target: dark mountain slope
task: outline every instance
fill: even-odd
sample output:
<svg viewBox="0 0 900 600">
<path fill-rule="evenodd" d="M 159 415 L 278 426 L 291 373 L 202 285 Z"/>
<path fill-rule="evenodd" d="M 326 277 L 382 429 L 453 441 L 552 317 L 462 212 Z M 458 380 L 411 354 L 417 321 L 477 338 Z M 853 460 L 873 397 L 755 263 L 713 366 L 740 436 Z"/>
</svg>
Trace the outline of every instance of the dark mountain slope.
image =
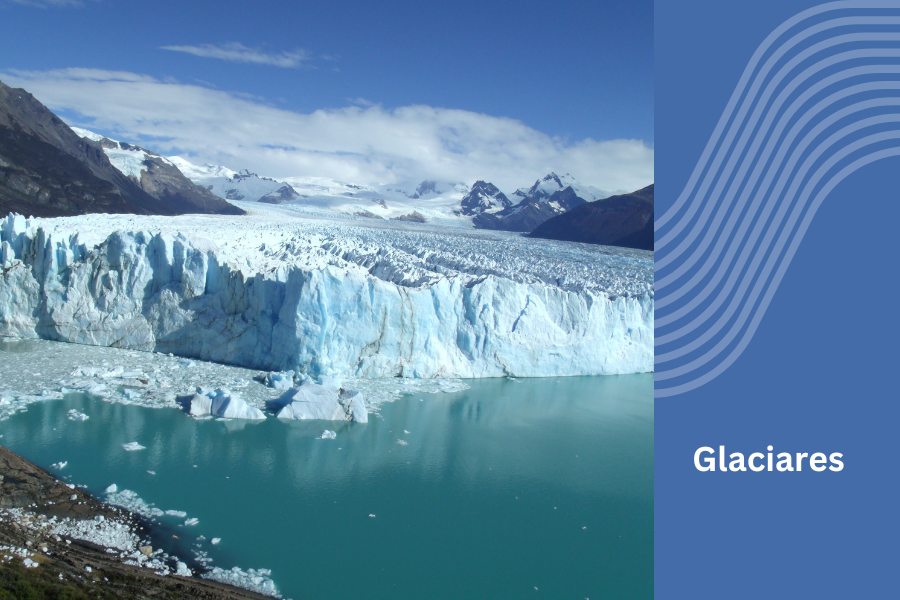
<svg viewBox="0 0 900 600">
<path fill-rule="evenodd" d="M 242 210 L 215 195 L 206 188 L 193 183 L 173 164 L 153 151 L 134 145 L 103 137 L 95 143 L 106 149 L 132 153 L 144 165 L 139 178 L 132 175 L 127 176 L 129 180 L 136 184 L 144 191 L 157 199 L 183 208 L 181 212 L 221 214 L 245 214 Z"/>
<path fill-rule="evenodd" d="M 0 214 L 12 211 L 39 216 L 60 216 L 101 212 L 169 215 L 191 213 L 228 213 L 243 212 L 217 198 L 211 200 L 189 188 L 182 191 L 163 186 L 157 196 L 147 192 L 112 165 L 100 145 L 80 137 L 60 119 L 25 90 L 11 88 L 0 82 Z"/>
<path fill-rule="evenodd" d="M 20 130 L 0 126 L 0 214 L 16 213 L 45 217 L 98 213 L 127 213 L 148 214 L 146 210 L 128 203 L 115 185 L 96 176 L 86 164 L 32 135 L 25 134 Z"/>
<path fill-rule="evenodd" d="M 654 249 L 653 221 L 654 207 L 654 186 L 652 185 L 630 194 L 615 196 L 581 205 L 546 221 L 535 229 L 528 237 L 532 237 L 652 250 Z"/>
</svg>

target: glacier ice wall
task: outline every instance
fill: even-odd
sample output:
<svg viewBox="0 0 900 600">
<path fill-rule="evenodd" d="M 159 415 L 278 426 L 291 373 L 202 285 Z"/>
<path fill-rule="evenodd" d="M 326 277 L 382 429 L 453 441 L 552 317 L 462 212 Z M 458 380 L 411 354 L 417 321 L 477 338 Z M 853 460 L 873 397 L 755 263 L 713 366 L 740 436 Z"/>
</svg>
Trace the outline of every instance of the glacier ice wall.
<svg viewBox="0 0 900 600">
<path fill-rule="evenodd" d="M 587 287 L 572 289 L 534 278 L 519 280 L 491 271 L 474 275 L 442 267 L 409 283 L 400 263 L 381 260 L 390 253 L 383 248 L 369 249 L 363 257 L 360 250 L 334 249 L 334 241 L 319 244 L 329 256 L 341 255 L 348 264 L 294 260 L 257 267 L 222 255 L 213 243 L 174 232 L 115 231 L 93 246 L 80 240 L 77 223 L 45 227 L 44 222 L 11 215 L 0 223 L 0 335 L 154 351 L 272 371 L 296 369 L 314 376 L 341 374 L 360 377 L 462 377 L 590 375 L 647 372 L 653 369 L 653 291 L 615 296 Z"/>
</svg>

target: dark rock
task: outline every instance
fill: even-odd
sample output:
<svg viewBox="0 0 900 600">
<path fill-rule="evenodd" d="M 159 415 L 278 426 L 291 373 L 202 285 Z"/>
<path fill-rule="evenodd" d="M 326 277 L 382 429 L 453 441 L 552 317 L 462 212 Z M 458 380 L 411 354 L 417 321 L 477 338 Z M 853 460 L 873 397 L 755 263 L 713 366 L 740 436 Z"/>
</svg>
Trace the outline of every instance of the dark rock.
<svg viewBox="0 0 900 600">
<path fill-rule="evenodd" d="M 652 185 L 630 194 L 615 196 L 581 205 L 563 214 L 547 220 L 533 231 L 529 237 L 552 239 L 650 250 L 654 250 L 654 231 L 653 227 L 654 205 L 654 186 Z"/>
<path fill-rule="evenodd" d="M 502 210 L 510 207 L 512 204 L 506 196 L 497 188 L 491 183 L 480 180 L 475 182 L 468 194 L 464 196 L 461 202 L 461 214 L 469 216 L 481 214 L 488 210 L 499 208 Z"/>
<path fill-rule="evenodd" d="M 411 213 L 406 215 L 402 215 L 397 217 L 392 217 L 391 220 L 398 221 L 425 223 L 428 219 L 416 211 L 414 211 Z"/>
<path fill-rule="evenodd" d="M 102 212 L 169 215 L 204 212 L 243 214 L 241 210 L 219 199 L 214 200 L 190 191 L 193 184 L 181 176 L 189 185 L 176 192 L 172 185 L 164 186 L 167 191 L 155 196 L 142 189 L 141 183 L 130 179 L 112 165 L 104 152 L 102 144 L 81 138 L 60 119 L 25 90 L 10 88 L 0 81 L 0 152 L 9 171 L 0 186 L 0 213 L 16 212 L 28 215 L 51 217 Z M 114 141 L 106 140 L 109 148 Z"/>
<path fill-rule="evenodd" d="M 284 184 L 280 188 L 261 197 L 258 201 L 263 203 L 278 204 L 298 199 L 301 196 L 288 184 Z"/>
</svg>

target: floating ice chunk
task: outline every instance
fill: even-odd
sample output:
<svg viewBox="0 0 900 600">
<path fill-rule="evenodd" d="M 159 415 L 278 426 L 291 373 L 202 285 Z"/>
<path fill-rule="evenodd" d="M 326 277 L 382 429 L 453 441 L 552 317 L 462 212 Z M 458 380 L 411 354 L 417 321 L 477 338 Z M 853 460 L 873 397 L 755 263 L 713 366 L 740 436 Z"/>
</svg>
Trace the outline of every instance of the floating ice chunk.
<svg viewBox="0 0 900 600">
<path fill-rule="evenodd" d="M 147 517 L 160 517 L 164 515 L 164 512 L 153 505 L 146 502 L 134 491 L 123 489 L 123 490 L 107 494 L 106 500 L 108 504 L 118 506 Z"/>
<path fill-rule="evenodd" d="M 200 519 L 196 518 L 190 518 L 186 520 L 185 519 L 184 525 L 187 526 L 193 526 L 198 524 Z"/>
<path fill-rule="evenodd" d="M 324 430 L 323 433 L 316 439 L 335 439 L 336 437 L 336 432 L 329 430 Z"/>
<path fill-rule="evenodd" d="M 368 421 L 368 412 L 361 394 L 351 391 L 330 388 L 320 385 L 310 384 L 290 389 L 279 398 L 268 403 L 269 409 L 277 411 L 277 418 L 288 420 L 303 420 L 308 419 L 338 421 L 351 421 L 364 423 Z"/>
<path fill-rule="evenodd" d="M 167 515 L 173 516 L 181 518 L 185 518 L 187 514 L 186 512 L 177 510 L 166 510 L 165 513 Z"/>
<path fill-rule="evenodd" d="M 138 442 L 131 442 L 129 443 L 123 444 L 123 449 L 127 451 L 137 451 L 145 449 L 145 446 L 140 445 Z"/>
<path fill-rule="evenodd" d="M 75 409 L 70 409 L 67 414 L 68 414 L 68 419 L 72 421 L 84 421 L 90 418 L 88 415 L 80 412 Z"/>
<path fill-rule="evenodd" d="M 262 420 L 266 418 L 263 412 L 249 405 L 236 393 L 224 388 L 213 390 L 198 388 L 197 393 L 190 397 L 182 397 L 180 401 L 187 412 L 193 416 L 201 416 L 212 415 L 225 418 L 234 419 Z"/>
<path fill-rule="evenodd" d="M 377 516 L 374 514 L 369 514 L 368 516 L 371 518 L 375 518 Z"/>
<path fill-rule="evenodd" d="M 221 538 L 215 537 L 213 538 L 212 538 L 210 543 L 213 545 L 217 545 L 221 542 Z"/>
<path fill-rule="evenodd" d="M 117 484 L 113 483 L 105 489 L 105 493 L 108 494 L 113 494 L 117 492 L 118 491 Z"/>
<path fill-rule="evenodd" d="M 409 431 L 404 429 L 403 432 L 404 434 L 409 435 L 410 433 Z"/>
<path fill-rule="evenodd" d="M 56 470 L 61 470 L 67 466 L 67 461 L 62 461 L 58 463 L 51 464 L 51 468 L 58 469 Z"/>
<path fill-rule="evenodd" d="M 398 439 L 396 443 L 399 445 L 403 446 L 407 446 L 408 444 L 408 442 L 402 439 Z"/>
<path fill-rule="evenodd" d="M 287 390 L 293 387 L 302 385 L 310 380 L 307 376 L 293 371 L 285 371 L 281 372 L 271 372 L 257 376 L 256 379 L 268 387 L 278 390 Z"/>
<path fill-rule="evenodd" d="M 147 473 L 151 475 L 156 475 L 156 472 L 151 470 L 148 470 Z"/>
</svg>

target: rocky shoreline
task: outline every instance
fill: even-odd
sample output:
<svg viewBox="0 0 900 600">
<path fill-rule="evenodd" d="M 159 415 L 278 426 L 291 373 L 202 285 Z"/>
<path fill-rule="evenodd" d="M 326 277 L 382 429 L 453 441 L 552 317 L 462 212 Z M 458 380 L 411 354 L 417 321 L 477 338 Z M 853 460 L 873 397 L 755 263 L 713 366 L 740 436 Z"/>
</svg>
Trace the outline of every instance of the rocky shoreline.
<svg viewBox="0 0 900 600">
<path fill-rule="evenodd" d="M 262 600 L 270 597 L 190 575 L 185 564 L 149 545 L 149 525 L 141 516 L 100 502 L 82 490 L 58 480 L 50 473 L 0 446 L 0 595 L 12 585 L 29 585 L 61 597 L 156 599 Z"/>
</svg>

